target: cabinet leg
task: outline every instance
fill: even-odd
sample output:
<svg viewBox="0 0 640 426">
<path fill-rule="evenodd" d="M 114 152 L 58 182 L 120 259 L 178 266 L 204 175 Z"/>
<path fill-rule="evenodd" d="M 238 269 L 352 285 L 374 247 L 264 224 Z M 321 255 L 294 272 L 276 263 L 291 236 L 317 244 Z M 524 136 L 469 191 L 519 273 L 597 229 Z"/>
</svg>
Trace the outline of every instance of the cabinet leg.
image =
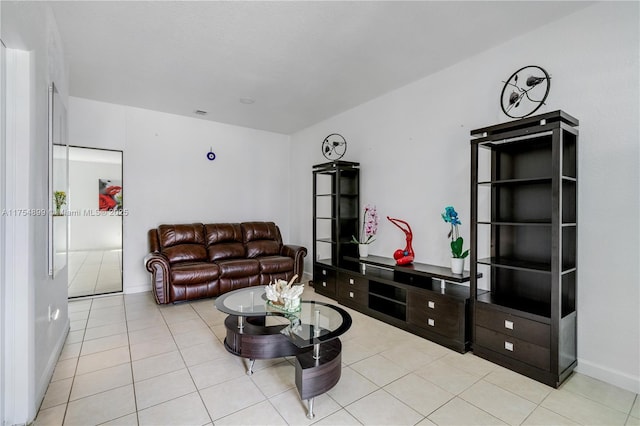
<svg viewBox="0 0 640 426">
<path fill-rule="evenodd" d="M 255 361 L 255 359 L 249 359 L 249 365 L 246 374 L 248 375 L 252 375 L 253 373 L 253 368 Z"/>
<path fill-rule="evenodd" d="M 309 419 L 313 419 L 315 416 L 314 411 L 313 413 L 314 401 L 315 397 L 314 399 L 313 397 L 308 400 L 308 409 L 307 418 Z"/>
</svg>

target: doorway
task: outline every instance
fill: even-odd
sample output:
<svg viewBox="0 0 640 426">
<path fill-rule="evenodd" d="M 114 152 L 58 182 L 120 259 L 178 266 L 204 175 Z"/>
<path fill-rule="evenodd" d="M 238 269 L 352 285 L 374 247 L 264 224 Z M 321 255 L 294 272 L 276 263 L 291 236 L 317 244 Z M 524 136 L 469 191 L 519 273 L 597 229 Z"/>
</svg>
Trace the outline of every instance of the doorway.
<svg viewBox="0 0 640 426">
<path fill-rule="evenodd" d="M 122 276 L 123 214 L 127 213 L 123 206 L 122 151 L 70 146 L 69 151 L 69 252 L 68 297 L 73 298 L 123 292 Z"/>
</svg>

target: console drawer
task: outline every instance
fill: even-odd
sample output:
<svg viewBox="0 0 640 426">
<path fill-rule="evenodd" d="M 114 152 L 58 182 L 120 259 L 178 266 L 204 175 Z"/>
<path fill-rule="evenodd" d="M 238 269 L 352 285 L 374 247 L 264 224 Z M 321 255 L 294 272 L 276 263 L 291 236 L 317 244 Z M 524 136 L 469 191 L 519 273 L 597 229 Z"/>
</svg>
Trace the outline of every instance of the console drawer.
<svg viewBox="0 0 640 426">
<path fill-rule="evenodd" d="M 352 288 L 350 289 L 355 289 L 367 291 L 368 289 L 368 280 L 362 276 L 358 275 L 354 275 L 341 273 L 339 275 L 339 281 L 342 286 Z"/>
<path fill-rule="evenodd" d="M 514 337 L 524 341 L 530 342 L 536 345 L 546 348 L 550 348 L 550 325 L 521 317 L 494 309 L 489 305 L 481 303 L 476 303 L 475 321 L 475 325 L 496 331 L 507 336 Z"/>
<path fill-rule="evenodd" d="M 364 307 L 366 307 L 368 302 L 368 280 L 362 276 L 339 272 L 337 283 L 337 297 L 338 301 L 347 305 L 355 303 Z"/>
<path fill-rule="evenodd" d="M 482 327 L 477 326 L 475 329 L 475 344 L 482 346 L 493 351 L 549 372 L 550 366 L 550 353 L 549 349 L 517 338 Z"/>
<path fill-rule="evenodd" d="M 433 293 L 411 291 L 407 303 L 408 309 L 407 320 L 410 324 L 424 328 L 453 339 L 458 339 L 464 331 L 464 327 L 461 323 L 464 319 L 464 303 Z"/>
<path fill-rule="evenodd" d="M 322 265 L 315 265 L 314 268 L 314 279 L 313 277 L 315 291 L 324 295 L 335 298 L 336 290 L 336 272 L 335 270 Z"/>
<path fill-rule="evenodd" d="M 458 301 L 436 293 L 424 291 L 410 291 L 408 303 L 410 308 L 414 307 L 419 310 L 425 310 L 439 316 L 450 316 L 453 318 L 457 318 L 457 311 L 461 303 Z"/>
<path fill-rule="evenodd" d="M 365 288 L 364 290 L 356 287 L 347 285 L 341 282 L 338 288 L 338 300 L 342 303 L 349 304 L 349 302 L 358 304 L 363 306 L 367 306 L 368 300 L 368 292 Z"/>
</svg>

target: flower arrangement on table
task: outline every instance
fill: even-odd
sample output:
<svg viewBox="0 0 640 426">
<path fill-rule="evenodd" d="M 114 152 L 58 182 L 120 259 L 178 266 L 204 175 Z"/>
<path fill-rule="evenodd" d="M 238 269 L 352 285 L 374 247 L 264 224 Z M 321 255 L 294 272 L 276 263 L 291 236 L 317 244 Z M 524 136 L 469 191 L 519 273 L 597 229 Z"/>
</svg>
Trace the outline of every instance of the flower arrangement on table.
<svg viewBox="0 0 640 426">
<path fill-rule="evenodd" d="M 269 305 L 288 312 L 296 312 L 300 310 L 301 295 L 304 289 L 304 284 L 294 285 L 292 284 L 299 275 L 295 274 L 288 283 L 286 280 L 279 279 L 272 283 L 266 286 L 265 290 Z"/>
<path fill-rule="evenodd" d="M 377 232 L 379 217 L 378 219 L 377 209 L 375 205 L 367 204 L 364 208 L 362 228 L 359 239 L 352 235 L 352 242 L 356 244 L 370 244 L 375 241 L 375 236 Z"/>
</svg>

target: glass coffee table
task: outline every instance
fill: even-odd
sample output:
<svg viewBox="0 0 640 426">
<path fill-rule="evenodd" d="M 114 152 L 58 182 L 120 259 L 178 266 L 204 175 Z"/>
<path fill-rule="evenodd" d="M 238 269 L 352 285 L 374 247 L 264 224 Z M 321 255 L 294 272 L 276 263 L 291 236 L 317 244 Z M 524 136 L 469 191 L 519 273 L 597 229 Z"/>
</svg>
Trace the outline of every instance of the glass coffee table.
<svg viewBox="0 0 640 426">
<path fill-rule="evenodd" d="M 341 373 L 341 343 L 339 337 L 351 327 L 352 319 L 345 310 L 337 306 L 315 301 L 301 301 L 299 312 L 288 312 L 274 307 L 267 303 L 265 286 L 255 286 L 235 290 L 218 297 L 215 302 L 216 309 L 230 315 L 224 320 L 227 332 L 224 344 L 227 350 L 234 355 L 249 359 L 247 374 L 252 375 L 255 360 L 292 356 L 296 356 L 295 373 L 295 383 L 301 399 L 308 401 L 308 418 L 314 418 L 313 407 L 314 397 L 323 394 L 338 383 Z M 288 320 L 278 324 L 269 324 L 267 319 L 272 316 Z"/>
</svg>

